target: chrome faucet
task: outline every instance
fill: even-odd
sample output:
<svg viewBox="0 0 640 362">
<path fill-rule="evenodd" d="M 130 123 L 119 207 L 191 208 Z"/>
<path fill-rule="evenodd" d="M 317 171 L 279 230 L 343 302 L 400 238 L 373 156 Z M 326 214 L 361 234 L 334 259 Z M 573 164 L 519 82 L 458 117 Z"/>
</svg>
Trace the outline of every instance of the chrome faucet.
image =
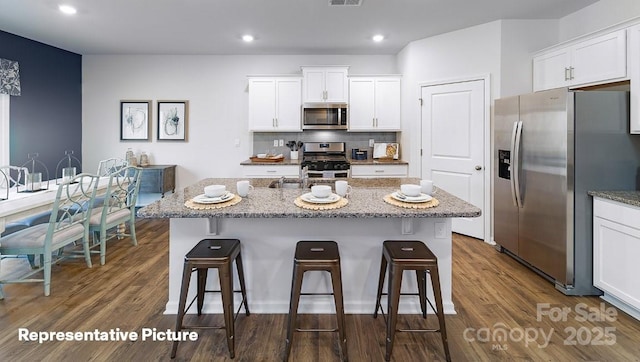
<svg viewBox="0 0 640 362">
<path fill-rule="evenodd" d="M 284 200 L 284 193 L 283 188 L 284 190 L 284 185 L 286 177 L 284 176 L 282 176 L 279 180 L 278 182 L 280 191 L 280 196 L 281 200 Z"/>
<path fill-rule="evenodd" d="M 303 190 L 307 188 L 309 184 L 308 167 L 309 166 L 305 166 L 301 171 L 301 185 Z"/>
</svg>

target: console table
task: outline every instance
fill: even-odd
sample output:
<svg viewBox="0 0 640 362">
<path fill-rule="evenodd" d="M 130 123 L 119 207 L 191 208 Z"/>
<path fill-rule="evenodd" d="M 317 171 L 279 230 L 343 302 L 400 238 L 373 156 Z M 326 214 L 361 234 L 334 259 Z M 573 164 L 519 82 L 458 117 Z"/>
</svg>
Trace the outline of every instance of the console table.
<svg viewBox="0 0 640 362">
<path fill-rule="evenodd" d="M 151 165 L 149 166 L 142 167 L 141 182 L 139 193 L 160 193 L 164 198 L 164 194 L 169 191 L 175 192 L 175 183 L 176 165 Z"/>
</svg>

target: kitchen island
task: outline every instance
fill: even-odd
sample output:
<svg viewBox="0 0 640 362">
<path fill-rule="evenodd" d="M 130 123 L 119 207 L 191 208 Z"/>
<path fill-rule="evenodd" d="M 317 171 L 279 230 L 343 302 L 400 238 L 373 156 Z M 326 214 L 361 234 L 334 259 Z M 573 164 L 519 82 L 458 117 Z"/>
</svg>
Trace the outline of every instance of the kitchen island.
<svg viewBox="0 0 640 362">
<path fill-rule="evenodd" d="M 454 314 L 455 310 L 451 296 L 451 264 L 452 250 L 451 217 L 478 217 L 481 210 L 440 189 L 434 196 L 439 202 L 438 206 L 427 209 L 407 209 L 386 203 L 382 198 L 399 188 L 401 183 L 418 183 L 419 179 L 408 179 L 348 179 L 353 189 L 346 206 L 331 210 L 304 210 L 293 203 L 296 198 L 310 190 L 289 188 L 276 189 L 268 187 L 272 179 L 252 179 L 251 184 L 256 188 L 236 205 L 218 209 L 198 210 L 186 207 L 185 202 L 202 193 L 205 185 L 225 184 L 230 192 L 236 192 L 236 179 L 206 179 L 155 202 L 138 211 L 138 216 L 144 218 L 170 218 L 169 255 L 169 293 L 165 314 L 176 314 L 177 310 L 184 255 L 203 238 L 236 238 L 241 240 L 243 260 L 249 305 L 252 313 L 288 313 L 295 244 L 301 240 L 335 240 L 340 249 L 345 312 L 353 314 L 373 313 L 383 240 L 423 240 L 438 258 L 442 292 L 445 313 Z M 307 296 L 300 300 L 300 313 L 331 313 L 335 310 L 330 296 Z M 303 292 L 326 292 L 331 290 L 328 274 L 320 272 L 310 272 L 305 275 Z M 204 313 L 222 313 L 219 295 L 214 294 L 205 296 Z M 400 313 L 416 313 L 420 310 L 418 298 L 401 298 Z M 415 273 L 406 273 L 403 283 L 403 291 L 417 291 Z M 209 280 L 211 289 L 217 288 L 217 277 Z M 195 295 L 195 283 L 191 283 L 190 296 Z M 234 298 L 237 307 L 241 298 Z"/>
</svg>

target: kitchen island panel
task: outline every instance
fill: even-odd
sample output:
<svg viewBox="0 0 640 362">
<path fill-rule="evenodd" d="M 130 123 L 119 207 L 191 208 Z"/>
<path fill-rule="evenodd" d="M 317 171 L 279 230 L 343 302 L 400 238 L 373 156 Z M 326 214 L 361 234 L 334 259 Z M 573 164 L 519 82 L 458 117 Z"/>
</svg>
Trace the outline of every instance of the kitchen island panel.
<svg viewBox="0 0 640 362">
<path fill-rule="evenodd" d="M 377 282 L 382 252 L 382 241 L 390 239 L 424 241 L 438 258 L 445 314 L 454 314 L 455 310 L 451 296 L 451 218 L 411 218 L 412 234 L 403 234 L 407 230 L 401 218 L 318 218 L 308 219 L 290 218 L 280 219 L 258 218 L 224 218 L 212 219 L 218 235 L 210 235 L 210 218 L 172 218 L 170 225 L 169 298 L 164 314 L 176 314 L 177 309 L 184 255 L 200 240 L 206 238 L 239 238 L 242 244 L 242 253 L 250 310 L 254 313 L 288 313 L 295 244 L 300 240 L 334 240 L 339 244 L 341 259 L 345 312 L 351 314 L 368 314 L 374 312 Z M 300 313 L 335 313 L 332 296 L 307 296 L 300 299 Z M 303 292 L 331 292 L 329 273 L 318 272 L 307 272 L 303 285 Z M 402 297 L 399 313 L 415 314 L 420 312 L 418 297 Z M 220 295 L 210 294 L 205 297 L 204 313 L 222 313 Z M 415 292 L 417 288 L 415 273 L 406 272 L 403 279 L 403 292 Z M 217 289 L 218 285 L 216 272 L 210 272 L 209 289 Z M 444 227 L 443 237 L 435 238 L 435 224 Z M 191 283 L 190 298 L 195 295 L 195 283 Z M 237 309 L 241 298 L 237 293 L 234 300 Z M 428 290 L 431 299 L 432 293 L 430 284 Z M 239 289 L 236 275 L 234 282 Z M 382 304 L 386 307 L 386 297 Z M 190 313 L 196 313 L 193 307 Z"/>
</svg>

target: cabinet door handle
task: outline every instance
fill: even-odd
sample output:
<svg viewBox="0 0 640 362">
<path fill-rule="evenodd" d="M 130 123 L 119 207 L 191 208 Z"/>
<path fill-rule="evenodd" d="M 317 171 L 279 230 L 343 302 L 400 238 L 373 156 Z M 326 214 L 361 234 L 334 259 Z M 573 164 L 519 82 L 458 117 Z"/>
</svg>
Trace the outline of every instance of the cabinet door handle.
<svg viewBox="0 0 640 362">
<path fill-rule="evenodd" d="M 375 127 L 375 118 L 372 118 L 372 127 Z"/>
<path fill-rule="evenodd" d="M 279 119 L 275 118 L 275 126 L 278 127 L 278 120 Z"/>
<path fill-rule="evenodd" d="M 384 173 L 384 170 L 377 170 L 373 171 L 376 173 Z"/>
<path fill-rule="evenodd" d="M 565 81 L 571 80 L 570 79 L 570 68 L 565 68 Z"/>
<path fill-rule="evenodd" d="M 278 171 L 276 170 L 266 170 L 267 173 L 275 173 Z"/>
<path fill-rule="evenodd" d="M 569 70 L 570 68 L 570 79 L 573 80 L 574 78 L 574 67 L 570 67 Z"/>
</svg>

